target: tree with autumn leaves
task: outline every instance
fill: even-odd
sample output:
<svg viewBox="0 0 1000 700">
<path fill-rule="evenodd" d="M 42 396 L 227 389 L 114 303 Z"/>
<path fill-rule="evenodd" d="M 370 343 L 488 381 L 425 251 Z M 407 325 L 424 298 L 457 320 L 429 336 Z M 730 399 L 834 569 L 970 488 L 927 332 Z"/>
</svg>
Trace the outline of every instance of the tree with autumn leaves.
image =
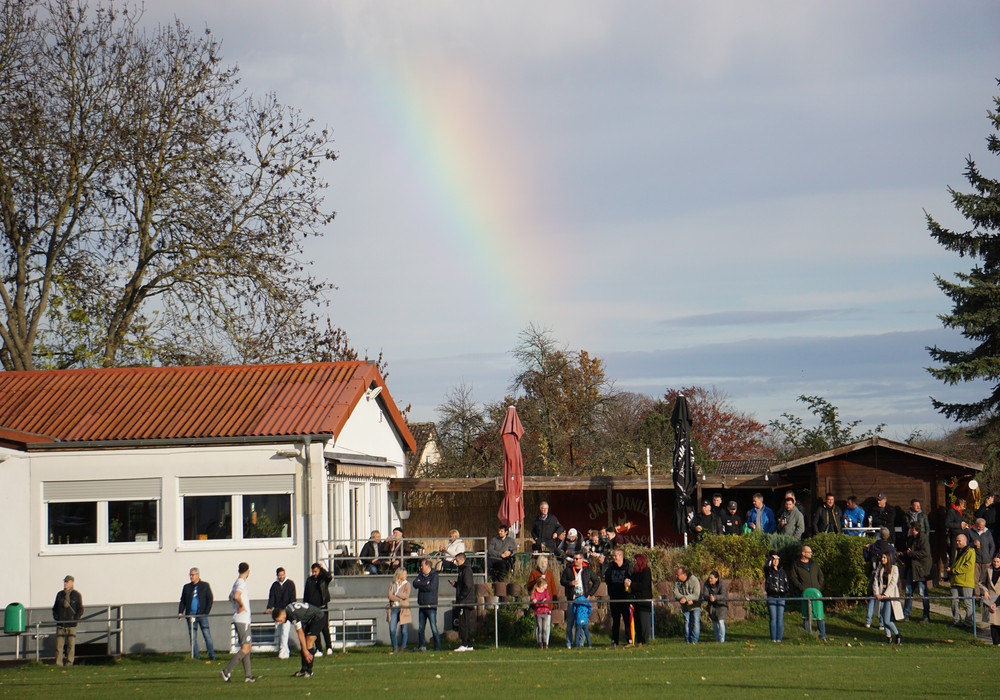
<svg viewBox="0 0 1000 700">
<path fill-rule="evenodd" d="M 532 325 L 522 331 L 512 354 L 519 364 L 506 398 L 491 404 L 479 404 L 473 399 L 471 386 L 462 385 L 452 390 L 440 406 L 438 429 L 442 459 L 433 472 L 435 476 L 495 476 L 503 462 L 497 437 L 507 405 L 515 405 L 526 432 L 521 444 L 526 474 L 570 476 L 612 474 L 644 474 L 648 447 L 655 472 L 670 472 L 673 433 L 669 421 L 674 401 L 681 392 L 689 399 L 695 424 L 694 444 L 699 463 L 709 468 L 718 460 L 745 457 L 769 457 L 775 452 L 768 440 L 767 426 L 732 406 L 725 393 L 715 388 L 691 387 L 669 390 L 659 399 L 631 392 L 618 392 L 606 376 L 603 361 L 584 350 L 572 350 L 556 341 L 550 330 Z"/>
<path fill-rule="evenodd" d="M 672 406 L 678 396 L 684 395 L 688 402 L 693 422 L 692 431 L 697 454 L 712 462 L 752 457 L 767 458 L 774 457 L 777 450 L 770 438 L 767 426 L 754 418 L 752 414 L 736 409 L 730 402 L 727 394 L 713 386 L 709 388 L 693 386 L 680 389 L 669 389 L 663 399 Z"/>
</svg>

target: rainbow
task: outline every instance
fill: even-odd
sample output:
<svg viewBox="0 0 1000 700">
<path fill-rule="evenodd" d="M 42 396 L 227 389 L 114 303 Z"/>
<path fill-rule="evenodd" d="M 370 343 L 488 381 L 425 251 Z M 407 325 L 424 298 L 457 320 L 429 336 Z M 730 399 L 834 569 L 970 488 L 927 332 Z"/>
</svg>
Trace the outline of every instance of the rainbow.
<svg viewBox="0 0 1000 700">
<path fill-rule="evenodd" d="M 535 229 L 540 218 L 532 214 L 530 203 L 540 190 L 533 185 L 534 169 L 527 166 L 523 155 L 510 155 L 520 145 L 510 123 L 502 121 L 500 109 L 489 109 L 496 96 L 485 95 L 476 79 L 455 65 L 446 70 L 419 70 L 413 63 L 406 69 L 376 74 L 376 111 L 384 119 L 387 135 L 395 141 L 402 160 L 400 166 L 419 190 L 419 200 L 426 203 L 424 211 L 414 213 L 432 222 L 441 254 L 453 258 L 454 269 L 465 271 L 457 278 L 467 280 L 469 292 L 482 294 L 481 302 L 519 320 L 529 318 L 531 308 L 552 280 L 553 251 L 545 250 Z M 427 75 L 435 75 L 433 84 L 428 85 Z"/>
</svg>

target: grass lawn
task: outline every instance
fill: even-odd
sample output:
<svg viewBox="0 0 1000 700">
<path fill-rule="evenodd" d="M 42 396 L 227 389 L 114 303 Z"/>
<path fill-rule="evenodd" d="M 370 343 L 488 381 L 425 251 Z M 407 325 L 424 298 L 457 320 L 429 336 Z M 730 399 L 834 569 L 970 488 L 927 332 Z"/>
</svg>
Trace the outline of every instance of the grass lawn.
<svg viewBox="0 0 1000 700">
<path fill-rule="evenodd" d="M 594 649 L 566 650 L 560 631 L 554 631 L 550 650 L 522 646 L 493 649 L 492 640 L 481 640 L 473 653 L 440 652 L 388 654 L 385 647 L 354 650 L 315 660 L 315 676 L 309 679 L 292 678 L 299 659 L 280 661 L 272 654 L 254 656 L 253 671 L 261 679 L 254 685 L 243 684 L 241 666 L 228 685 L 217 675 L 228 655 L 213 663 L 195 661 L 177 654 L 129 657 L 106 665 L 78 665 L 68 669 L 34 663 L 0 668 L 0 696 L 8 697 L 230 697 L 306 697 L 333 694 L 350 697 L 482 699 L 516 697 L 652 697 L 678 693 L 684 698 L 793 697 L 856 697 L 879 693 L 891 697 L 995 697 L 1000 677 L 1000 649 L 972 641 L 970 633 L 953 629 L 944 617 L 924 626 L 915 622 L 899 623 L 905 644 L 898 648 L 884 644 L 883 632 L 863 628 L 858 610 L 828 620 L 829 644 L 805 636 L 796 613 L 786 617 L 786 641 L 780 645 L 769 642 L 765 620 L 731 625 L 726 644 L 712 642 L 711 628 L 702 628 L 701 644 L 690 646 L 675 638 L 658 639 L 642 648 L 609 648 L 607 636 L 595 635 Z"/>
</svg>

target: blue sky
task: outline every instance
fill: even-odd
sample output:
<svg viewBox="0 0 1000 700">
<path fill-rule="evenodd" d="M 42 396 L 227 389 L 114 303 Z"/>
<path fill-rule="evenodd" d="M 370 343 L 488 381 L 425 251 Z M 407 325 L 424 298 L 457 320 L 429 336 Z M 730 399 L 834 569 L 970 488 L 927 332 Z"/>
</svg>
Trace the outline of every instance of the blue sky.
<svg viewBox="0 0 1000 700">
<path fill-rule="evenodd" d="M 509 352 L 529 322 L 549 328 L 560 341 L 603 358 L 616 387 L 658 395 L 671 385 L 717 385 L 740 407 L 767 421 L 786 411 L 803 413 L 798 394 L 819 394 L 839 405 L 845 418 L 887 423 L 889 437 L 905 438 L 914 428 L 939 434 L 951 426 L 931 408 L 928 397 L 971 399 L 983 388 L 943 389 L 925 373 L 927 344 L 959 347 L 963 340 L 942 330 L 936 316 L 949 308 L 932 279 L 969 264 L 938 247 L 925 231 L 924 209 L 948 225 L 962 228 L 945 188 L 963 189 L 964 158 L 971 154 L 988 174 L 998 175 L 997 162 L 986 154 L 987 117 L 1000 75 L 1000 5 L 986 2 L 398 2 L 159 0 L 146 7 L 150 23 L 176 16 L 192 27 L 208 25 L 223 42 L 225 60 L 240 65 L 245 89 L 271 92 L 333 130 L 340 159 L 328 167 L 328 202 L 339 214 L 322 240 L 309 245 L 317 274 L 340 287 L 331 297 L 331 320 L 346 329 L 357 347 L 388 359 L 392 395 L 419 420 L 435 419 L 435 407 L 462 381 L 480 402 L 502 398 L 514 368 Z"/>
</svg>

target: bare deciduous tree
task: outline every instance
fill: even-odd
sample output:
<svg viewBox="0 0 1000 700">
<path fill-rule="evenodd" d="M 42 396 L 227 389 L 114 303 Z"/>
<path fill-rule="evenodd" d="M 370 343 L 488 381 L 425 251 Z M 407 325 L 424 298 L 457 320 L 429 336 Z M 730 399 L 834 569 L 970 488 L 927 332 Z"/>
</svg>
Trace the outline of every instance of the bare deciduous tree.
<svg viewBox="0 0 1000 700">
<path fill-rule="evenodd" d="M 261 362 L 302 358 L 319 342 L 351 352 L 340 330 L 319 330 L 318 311 L 330 286 L 311 275 L 303 258 L 302 241 L 321 232 L 334 216 L 323 203 L 322 163 L 336 158 L 331 134 L 269 95 L 257 97 L 242 92 L 235 69 L 224 65 L 211 32 L 196 33 L 178 21 L 146 32 L 135 9 L 109 1 L 90 8 L 76 0 L 7 0 L 0 15 L 0 252 L 4 259 L 0 359 L 6 369 L 184 362 Z"/>
</svg>

